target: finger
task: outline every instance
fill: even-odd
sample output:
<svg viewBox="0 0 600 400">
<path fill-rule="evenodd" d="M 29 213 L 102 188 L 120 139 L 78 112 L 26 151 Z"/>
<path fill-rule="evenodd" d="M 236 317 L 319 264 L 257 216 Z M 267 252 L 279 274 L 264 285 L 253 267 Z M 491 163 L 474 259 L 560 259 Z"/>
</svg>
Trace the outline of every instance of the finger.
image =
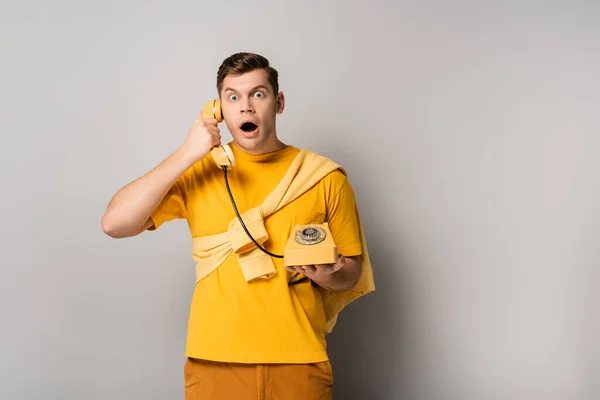
<svg viewBox="0 0 600 400">
<path fill-rule="evenodd" d="M 313 274 L 317 271 L 317 268 L 313 265 L 309 265 L 307 266 L 303 266 L 303 270 L 304 268 L 305 275 L 309 276 Z"/>
<path fill-rule="evenodd" d="M 304 266 L 294 266 L 292 267 L 294 271 L 299 273 L 305 275 L 305 271 L 303 267 Z"/>
<path fill-rule="evenodd" d="M 197 117 L 197 121 L 198 120 L 206 119 L 207 117 L 207 116 L 211 116 L 215 114 L 210 113 L 206 113 L 206 116 L 204 110 L 202 110 L 198 113 Z"/>
<path fill-rule="evenodd" d="M 215 138 L 220 140 L 221 138 L 220 130 L 217 129 L 219 128 L 210 127 L 208 129 L 207 127 L 207 132 L 212 136 Z"/>
<path fill-rule="evenodd" d="M 220 131 L 218 127 L 209 126 L 205 128 L 207 129 L 206 130 L 212 135 L 220 138 Z"/>
<path fill-rule="evenodd" d="M 220 130 L 218 126 L 215 124 L 210 123 L 205 121 L 200 121 L 202 122 L 199 122 L 198 126 L 202 127 L 208 130 L 214 130 L 218 131 Z"/>
<path fill-rule="evenodd" d="M 346 259 L 344 256 L 340 255 L 338 257 L 338 261 L 334 264 L 332 264 L 332 267 L 334 271 L 337 271 L 344 267 L 346 264 Z"/>
<path fill-rule="evenodd" d="M 216 119 L 212 118 L 199 118 L 195 120 L 194 123 L 199 125 L 204 124 L 208 126 L 216 126 L 218 125 L 218 121 Z"/>
<path fill-rule="evenodd" d="M 333 268 L 331 267 L 336 266 L 340 263 L 339 259 L 336 263 L 320 264 L 316 264 L 315 267 L 320 268 Z"/>
</svg>

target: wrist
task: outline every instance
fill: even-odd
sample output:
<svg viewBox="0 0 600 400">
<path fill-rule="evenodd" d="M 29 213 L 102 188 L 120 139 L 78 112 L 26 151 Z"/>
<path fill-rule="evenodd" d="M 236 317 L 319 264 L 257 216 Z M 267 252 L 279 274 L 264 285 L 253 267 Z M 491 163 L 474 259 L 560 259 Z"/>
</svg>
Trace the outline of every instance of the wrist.
<svg viewBox="0 0 600 400">
<path fill-rule="evenodd" d="M 186 169 L 190 167 L 205 157 L 209 153 L 207 152 L 190 151 L 185 145 L 177 149 L 174 154 L 176 158 L 185 164 Z"/>
</svg>

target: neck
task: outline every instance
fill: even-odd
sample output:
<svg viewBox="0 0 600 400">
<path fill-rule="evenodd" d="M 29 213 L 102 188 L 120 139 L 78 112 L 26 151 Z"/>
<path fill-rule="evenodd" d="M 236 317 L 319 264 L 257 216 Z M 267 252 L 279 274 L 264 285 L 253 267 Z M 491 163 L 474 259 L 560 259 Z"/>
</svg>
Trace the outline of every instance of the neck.
<svg viewBox="0 0 600 400">
<path fill-rule="evenodd" d="M 256 148 L 250 149 L 245 148 L 241 146 L 235 141 L 233 141 L 234 146 L 240 151 L 252 155 L 260 155 L 274 152 L 283 149 L 288 146 L 282 142 L 276 137 L 275 137 L 273 141 L 269 141 L 268 143 L 265 143 L 261 146 Z"/>
</svg>

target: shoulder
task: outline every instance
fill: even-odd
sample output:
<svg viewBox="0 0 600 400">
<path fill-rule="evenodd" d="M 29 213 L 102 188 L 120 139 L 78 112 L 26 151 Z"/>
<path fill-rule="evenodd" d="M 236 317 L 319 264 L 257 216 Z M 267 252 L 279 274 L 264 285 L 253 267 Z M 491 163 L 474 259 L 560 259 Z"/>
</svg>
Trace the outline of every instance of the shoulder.
<svg viewBox="0 0 600 400">
<path fill-rule="evenodd" d="M 324 188 L 328 198 L 332 198 L 338 195 L 343 189 L 345 187 L 349 185 L 347 174 L 344 168 L 333 159 L 310 150 L 304 149 L 305 157 L 313 162 L 317 162 L 323 164 L 328 164 L 332 170 L 332 171 L 323 177 L 319 184 Z"/>
<path fill-rule="evenodd" d="M 345 173 L 342 166 L 334 159 L 331 157 L 327 156 L 306 148 L 304 148 L 299 151 L 303 156 L 305 161 L 323 164 L 328 164 L 335 165 Z"/>
<path fill-rule="evenodd" d="M 343 169 L 336 169 L 328 174 L 328 175 L 323 178 L 323 183 L 329 186 L 337 191 L 341 190 L 344 185 L 348 184 L 348 179 L 346 174 Z"/>
</svg>

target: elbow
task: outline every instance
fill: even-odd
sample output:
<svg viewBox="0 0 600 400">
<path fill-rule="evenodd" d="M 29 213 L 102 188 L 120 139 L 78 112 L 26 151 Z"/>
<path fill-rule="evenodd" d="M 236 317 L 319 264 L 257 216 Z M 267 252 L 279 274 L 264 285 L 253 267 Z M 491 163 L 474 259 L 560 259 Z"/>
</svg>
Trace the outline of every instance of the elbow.
<svg viewBox="0 0 600 400">
<path fill-rule="evenodd" d="M 104 214 L 101 219 L 101 223 L 102 231 L 107 235 L 113 238 L 117 238 L 118 237 L 114 224 L 111 220 L 107 215 L 108 214 Z"/>
<path fill-rule="evenodd" d="M 104 214 L 101 219 L 101 223 L 102 231 L 107 235 L 111 237 L 116 239 L 123 238 L 130 236 L 126 234 L 121 230 L 120 230 L 118 225 L 108 214 Z"/>
<path fill-rule="evenodd" d="M 103 232 L 107 235 L 111 237 L 116 239 L 127 238 L 139 235 L 144 231 L 152 225 L 148 223 L 142 227 L 134 226 L 129 226 L 125 225 L 120 221 L 113 216 L 105 212 L 101 219 L 101 224 Z"/>
</svg>

